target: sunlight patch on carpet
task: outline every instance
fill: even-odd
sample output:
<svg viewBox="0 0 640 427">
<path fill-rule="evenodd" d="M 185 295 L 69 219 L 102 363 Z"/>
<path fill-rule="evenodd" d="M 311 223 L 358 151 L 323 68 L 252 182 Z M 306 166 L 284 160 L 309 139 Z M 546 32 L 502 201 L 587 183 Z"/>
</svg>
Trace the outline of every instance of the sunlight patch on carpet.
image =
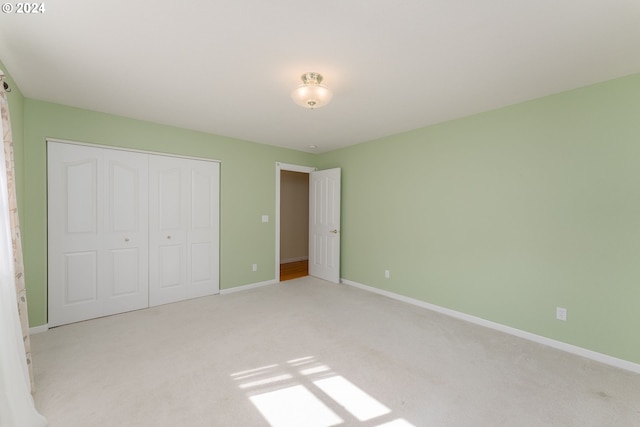
<svg viewBox="0 0 640 427">
<path fill-rule="evenodd" d="M 392 411 L 340 375 L 312 382 L 320 389 L 349 412 L 360 421 L 366 421 L 389 413 Z"/>
<path fill-rule="evenodd" d="M 328 427 L 337 425 L 343 422 L 341 418 L 325 405 L 312 393 L 302 385 L 299 385 L 252 396 L 250 398 L 251 402 L 253 403 L 272 427 L 298 427 L 302 426 L 311 427 Z"/>
<path fill-rule="evenodd" d="M 249 399 L 271 427 L 328 427 L 360 424 L 379 427 L 416 427 L 405 419 L 394 417 L 391 409 L 380 402 L 356 385 L 314 357 L 309 356 L 289 360 L 285 363 L 268 365 L 258 368 L 241 371 L 231 375 L 241 389 L 246 391 Z"/>
</svg>

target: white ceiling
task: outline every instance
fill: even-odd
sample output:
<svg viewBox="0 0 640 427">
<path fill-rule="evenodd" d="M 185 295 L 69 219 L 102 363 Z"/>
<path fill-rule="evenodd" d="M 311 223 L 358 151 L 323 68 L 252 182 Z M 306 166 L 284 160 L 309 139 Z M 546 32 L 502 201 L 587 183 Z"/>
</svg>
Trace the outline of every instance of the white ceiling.
<svg viewBox="0 0 640 427">
<path fill-rule="evenodd" d="M 622 76 L 640 72 L 640 0 L 331 0 L 307 3 L 291 0 L 135 0 L 45 0 L 44 14 L 0 14 L 0 57 L 26 97 L 305 151 L 322 152 Z M 306 71 L 320 72 L 335 98 L 328 106 L 314 110 L 302 109 L 289 96 Z M 310 143 L 319 147 L 310 151 Z"/>
</svg>

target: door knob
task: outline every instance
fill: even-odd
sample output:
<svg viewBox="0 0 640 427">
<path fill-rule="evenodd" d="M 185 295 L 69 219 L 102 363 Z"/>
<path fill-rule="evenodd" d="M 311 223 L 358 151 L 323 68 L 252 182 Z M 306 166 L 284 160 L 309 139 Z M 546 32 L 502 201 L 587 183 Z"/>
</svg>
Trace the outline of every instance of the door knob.
<svg viewBox="0 0 640 427">
<path fill-rule="evenodd" d="M 165 238 L 170 239 L 171 239 L 171 236 L 169 235 Z"/>
<path fill-rule="evenodd" d="M 130 239 L 128 237 L 124 239 L 126 241 L 124 242 L 129 242 Z"/>
<path fill-rule="evenodd" d="M 337 234 L 338 232 L 338 230 L 336 229 L 332 230 L 330 230 L 330 234 L 331 233 Z"/>
</svg>

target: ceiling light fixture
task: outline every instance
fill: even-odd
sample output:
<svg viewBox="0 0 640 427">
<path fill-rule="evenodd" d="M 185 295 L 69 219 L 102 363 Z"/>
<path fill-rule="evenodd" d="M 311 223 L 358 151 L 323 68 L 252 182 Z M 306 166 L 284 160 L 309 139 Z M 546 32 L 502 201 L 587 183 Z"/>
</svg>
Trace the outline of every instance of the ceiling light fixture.
<svg viewBox="0 0 640 427">
<path fill-rule="evenodd" d="M 293 92 L 291 96 L 294 101 L 300 106 L 311 109 L 319 108 L 329 103 L 332 98 L 332 93 L 327 87 L 321 84 L 323 78 L 320 74 L 313 72 L 307 72 L 301 76 L 303 84 L 298 86 Z"/>
</svg>

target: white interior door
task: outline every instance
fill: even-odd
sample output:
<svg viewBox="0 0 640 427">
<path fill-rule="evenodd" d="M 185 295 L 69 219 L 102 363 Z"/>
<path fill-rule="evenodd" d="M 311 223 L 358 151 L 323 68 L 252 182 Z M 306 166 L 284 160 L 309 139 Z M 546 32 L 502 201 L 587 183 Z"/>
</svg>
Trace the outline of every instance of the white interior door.
<svg viewBox="0 0 640 427">
<path fill-rule="evenodd" d="M 309 274 L 339 284 L 340 274 L 340 204 L 341 170 L 337 168 L 310 173 L 309 187 L 309 216 Z"/>
<path fill-rule="evenodd" d="M 48 271 L 49 327 L 146 307 L 147 303 L 147 265 L 148 247 L 146 222 L 147 192 L 147 159 L 145 155 L 130 152 L 125 155 L 116 151 L 63 143 L 48 142 Z"/>
<path fill-rule="evenodd" d="M 219 163 L 155 155 L 150 158 L 149 190 L 150 200 L 149 223 L 150 230 L 149 293 L 149 305 L 153 306 L 201 296 L 219 293 Z"/>
</svg>

